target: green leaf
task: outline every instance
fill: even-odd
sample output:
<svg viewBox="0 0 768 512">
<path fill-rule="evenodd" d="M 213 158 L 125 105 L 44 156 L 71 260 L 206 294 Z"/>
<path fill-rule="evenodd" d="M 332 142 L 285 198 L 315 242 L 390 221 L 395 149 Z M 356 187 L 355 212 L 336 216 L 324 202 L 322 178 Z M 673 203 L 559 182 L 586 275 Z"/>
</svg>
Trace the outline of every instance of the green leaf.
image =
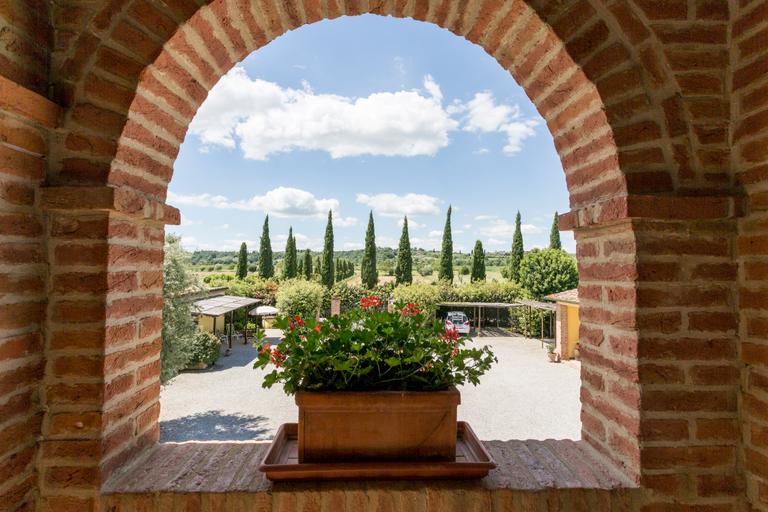
<svg viewBox="0 0 768 512">
<path fill-rule="evenodd" d="M 391 357 L 384 360 L 384 362 L 390 367 L 395 367 L 400 365 L 401 363 L 400 359 L 395 357 Z"/>
</svg>

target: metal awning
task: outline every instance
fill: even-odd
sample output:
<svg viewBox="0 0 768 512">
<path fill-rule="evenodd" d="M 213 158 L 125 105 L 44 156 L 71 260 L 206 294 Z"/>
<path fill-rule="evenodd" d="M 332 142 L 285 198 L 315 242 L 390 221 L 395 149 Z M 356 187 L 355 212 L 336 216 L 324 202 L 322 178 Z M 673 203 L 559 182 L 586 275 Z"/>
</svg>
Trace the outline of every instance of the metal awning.
<svg viewBox="0 0 768 512">
<path fill-rule="evenodd" d="M 246 297 L 224 295 L 200 300 L 193 302 L 193 309 L 197 315 L 217 317 L 236 310 L 256 304 L 261 303 L 261 299 Z"/>
</svg>

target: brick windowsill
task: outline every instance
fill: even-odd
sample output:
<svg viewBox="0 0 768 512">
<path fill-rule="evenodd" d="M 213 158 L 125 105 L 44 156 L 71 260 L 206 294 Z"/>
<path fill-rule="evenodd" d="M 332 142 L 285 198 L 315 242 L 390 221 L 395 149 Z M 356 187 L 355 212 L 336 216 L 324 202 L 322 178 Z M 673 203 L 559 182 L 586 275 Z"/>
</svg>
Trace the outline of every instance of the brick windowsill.
<svg viewBox="0 0 768 512">
<path fill-rule="evenodd" d="M 267 493 L 312 488 L 316 490 L 347 490 L 351 488 L 366 490 L 418 490 L 431 487 L 471 489 L 490 491 L 507 490 L 533 492 L 555 489 L 610 491 L 627 490 L 635 486 L 615 470 L 598 461 L 586 443 L 566 440 L 528 441 L 487 441 L 483 443 L 499 465 L 485 478 L 478 481 L 454 482 L 360 482 L 352 485 L 348 482 L 324 482 L 320 488 L 315 484 L 279 483 L 273 484 L 257 470 L 269 442 L 173 443 L 159 444 L 146 456 L 115 474 L 102 488 L 103 495 L 155 495 L 169 493 Z"/>
</svg>

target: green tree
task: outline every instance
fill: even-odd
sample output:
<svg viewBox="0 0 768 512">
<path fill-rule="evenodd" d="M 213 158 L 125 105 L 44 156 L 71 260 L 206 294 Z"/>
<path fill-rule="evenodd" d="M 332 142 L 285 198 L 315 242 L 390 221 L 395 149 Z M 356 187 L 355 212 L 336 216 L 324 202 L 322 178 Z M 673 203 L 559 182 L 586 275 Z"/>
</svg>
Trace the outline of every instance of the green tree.
<svg viewBox="0 0 768 512">
<path fill-rule="evenodd" d="M 451 224 L 451 219 L 452 207 L 449 206 L 446 219 L 442 241 L 442 247 L 438 277 L 439 281 L 453 282 L 453 250 Z"/>
<path fill-rule="evenodd" d="M 297 255 L 295 239 L 292 233 L 292 227 L 290 227 L 288 237 L 286 244 L 285 254 L 283 264 L 283 277 L 287 279 L 294 278 L 297 276 Z"/>
<path fill-rule="evenodd" d="M 191 348 L 197 331 L 197 327 L 192 315 L 192 303 L 183 295 L 200 287 L 189 268 L 191 264 L 188 255 L 181 246 L 180 237 L 173 235 L 168 235 L 165 242 L 163 271 L 164 275 L 163 292 L 164 299 L 162 333 L 161 360 L 161 382 L 166 382 L 187 366 L 191 356 Z"/>
<path fill-rule="evenodd" d="M 303 267 L 304 273 L 304 277 L 308 280 L 312 278 L 313 272 L 313 262 L 310 250 L 306 249 L 304 253 L 304 258 L 303 256 L 304 263 Z"/>
<path fill-rule="evenodd" d="M 266 215 L 263 226 L 263 230 L 260 241 L 259 262 L 259 276 L 265 279 L 273 277 L 274 273 L 273 257 L 269 232 L 269 219 Z"/>
<path fill-rule="evenodd" d="M 298 258 L 297 263 L 297 276 L 300 277 L 305 277 L 304 266 L 304 262 L 305 260 L 303 256 L 300 258 Z"/>
<path fill-rule="evenodd" d="M 509 259 L 509 267 L 508 272 L 509 278 L 513 281 L 519 282 L 520 276 L 520 265 L 524 255 L 524 247 L 521 229 L 521 216 L 518 210 L 516 217 L 511 253 Z"/>
<path fill-rule="evenodd" d="M 313 273 L 319 276 L 321 276 L 322 266 L 322 260 L 321 256 L 317 256 L 314 261 L 314 266 Z"/>
<path fill-rule="evenodd" d="M 409 239 L 408 220 L 406 215 L 404 218 L 402 231 L 397 254 L 397 259 L 395 271 L 396 284 L 409 284 L 413 282 L 412 271 L 413 263 L 410 243 Z"/>
<path fill-rule="evenodd" d="M 561 241 L 560 236 L 558 224 L 558 214 L 559 213 L 555 212 L 550 234 L 550 243 L 549 248 L 554 249 L 562 249 Z"/>
<path fill-rule="evenodd" d="M 329 210 L 327 224 L 325 232 L 323 253 L 322 256 L 321 279 L 321 283 L 328 288 L 331 288 L 335 281 L 334 268 L 334 239 L 332 219 L 332 211 Z"/>
<path fill-rule="evenodd" d="M 471 282 L 484 281 L 486 277 L 485 253 L 481 241 L 477 240 L 472 254 Z"/>
<path fill-rule="evenodd" d="M 245 242 L 243 242 L 240 247 L 237 266 L 236 275 L 239 279 L 243 279 L 247 276 L 248 270 L 248 265 L 247 246 Z"/>
<path fill-rule="evenodd" d="M 519 284 L 530 293 L 533 298 L 540 299 L 547 295 L 575 288 L 578 284 L 578 273 L 575 259 L 564 251 L 557 249 L 534 249 L 526 254 L 520 263 Z"/>
<path fill-rule="evenodd" d="M 375 233 L 374 221 L 371 210 L 369 214 L 369 218 L 366 232 L 365 241 L 364 253 L 361 265 L 361 280 L 364 287 L 368 289 L 374 288 L 378 282 L 378 276 L 376 256 Z"/>
</svg>

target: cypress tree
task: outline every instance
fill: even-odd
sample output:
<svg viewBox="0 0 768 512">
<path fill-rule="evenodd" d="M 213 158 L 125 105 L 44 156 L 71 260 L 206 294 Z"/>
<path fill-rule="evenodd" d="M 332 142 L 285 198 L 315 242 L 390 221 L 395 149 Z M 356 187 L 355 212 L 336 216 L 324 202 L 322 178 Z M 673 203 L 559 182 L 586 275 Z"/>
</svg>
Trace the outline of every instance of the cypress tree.
<svg viewBox="0 0 768 512">
<path fill-rule="evenodd" d="M 371 289 L 375 287 L 378 282 L 378 277 L 376 257 L 375 232 L 372 210 L 369 214 L 369 219 L 366 232 L 364 253 L 361 266 L 361 279 L 363 286 L 367 289 Z"/>
<path fill-rule="evenodd" d="M 314 266 L 313 273 L 319 276 L 321 275 L 322 267 L 322 260 L 321 256 L 317 256 L 314 261 Z"/>
<path fill-rule="evenodd" d="M 286 242 L 286 246 L 283 267 L 283 277 L 288 279 L 297 277 L 297 257 L 295 239 L 292 233 L 292 227 L 290 227 L 288 238 Z"/>
<path fill-rule="evenodd" d="M 452 207 L 449 206 L 446 219 L 442 242 L 442 250 L 440 260 L 440 264 L 438 276 L 439 280 L 444 281 L 453 282 L 453 250 L 451 226 L 451 219 Z"/>
<path fill-rule="evenodd" d="M 321 281 L 326 287 L 331 288 L 335 282 L 334 251 L 334 239 L 332 219 L 332 211 L 329 210 L 327 224 L 325 232 L 324 245 L 322 258 Z"/>
<path fill-rule="evenodd" d="M 304 277 L 308 280 L 312 279 L 313 271 L 313 262 L 310 250 L 306 248 L 304 255 L 303 261 L 304 261 L 303 267 L 304 273 Z"/>
<path fill-rule="evenodd" d="M 336 282 L 338 282 L 342 280 L 344 276 L 342 268 L 343 268 L 343 260 L 340 259 L 336 259 L 335 264 L 335 278 Z"/>
<path fill-rule="evenodd" d="M 509 276 L 512 281 L 519 282 L 519 274 L 520 264 L 524 255 L 524 250 L 523 239 L 521 229 L 521 216 L 519 210 L 516 215 L 515 228 L 509 263 Z"/>
<path fill-rule="evenodd" d="M 262 235 L 260 240 L 259 263 L 259 276 L 262 278 L 270 278 L 274 276 L 273 257 L 269 232 L 269 219 L 267 215 L 264 222 Z"/>
<path fill-rule="evenodd" d="M 486 277 L 485 253 L 481 241 L 477 240 L 472 254 L 471 282 L 479 281 L 484 281 Z"/>
<path fill-rule="evenodd" d="M 408 284 L 412 283 L 412 256 L 409 238 L 408 223 L 407 215 L 404 218 L 402 231 L 398 249 L 396 265 L 395 270 L 396 284 Z"/>
<path fill-rule="evenodd" d="M 302 257 L 297 259 L 297 271 L 296 273 L 297 277 L 303 278 L 305 276 L 304 269 L 304 258 Z"/>
<path fill-rule="evenodd" d="M 550 243 L 549 247 L 552 249 L 562 249 L 561 242 L 558 225 L 558 214 L 559 213 L 555 212 L 550 234 Z"/>
<path fill-rule="evenodd" d="M 242 242 L 240 248 L 238 258 L 237 268 L 236 273 L 237 278 L 244 279 L 247 275 L 248 271 L 248 267 L 247 246 L 245 242 Z"/>
</svg>

